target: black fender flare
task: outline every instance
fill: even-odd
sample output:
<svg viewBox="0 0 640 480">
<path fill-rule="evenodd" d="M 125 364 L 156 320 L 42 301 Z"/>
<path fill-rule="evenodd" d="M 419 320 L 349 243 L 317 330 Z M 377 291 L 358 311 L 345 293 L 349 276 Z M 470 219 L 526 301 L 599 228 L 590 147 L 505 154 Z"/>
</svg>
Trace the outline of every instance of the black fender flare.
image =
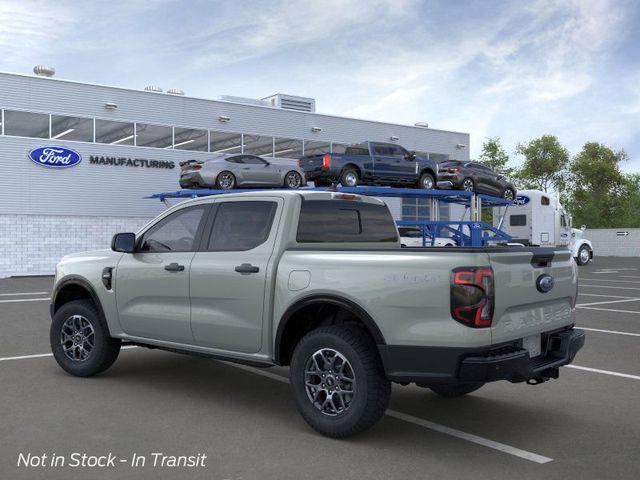
<svg viewBox="0 0 640 480">
<path fill-rule="evenodd" d="M 435 182 L 439 181 L 438 180 L 437 176 L 434 170 L 431 166 L 425 166 L 419 171 L 417 180 L 420 180 L 420 178 L 423 174 L 427 173 L 431 174 Z"/>
<path fill-rule="evenodd" d="M 387 345 L 379 328 L 373 319 L 364 309 L 354 302 L 338 295 L 324 294 L 317 295 L 311 295 L 298 300 L 288 308 L 282 316 L 278 325 L 274 345 L 274 359 L 276 364 L 281 365 L 283 360 L 282 358 L 281 345 L 283 335 L 289 322 L 295 314 L 303 308 L 316 304 L 327 304 L 337 306 L 345 309 L 362 321 L 377 345 Z"/>
<path fill-rule="evenodd" d="M 55 306 L 58 295 L 62 289 L 68 286 L 73 285 L 79 286 L 88 292 L 90 297 L 96 306 L 100 315 L 105 319 L 104 311 L 98 296 L 95 290 L 89 281 L 82 277 L 74 275 L 66 277 L 57 284 L 53 292 L 52 292 L 50 308 L 51 318 L 55 314 L 56 310 Z"/>
</svg>

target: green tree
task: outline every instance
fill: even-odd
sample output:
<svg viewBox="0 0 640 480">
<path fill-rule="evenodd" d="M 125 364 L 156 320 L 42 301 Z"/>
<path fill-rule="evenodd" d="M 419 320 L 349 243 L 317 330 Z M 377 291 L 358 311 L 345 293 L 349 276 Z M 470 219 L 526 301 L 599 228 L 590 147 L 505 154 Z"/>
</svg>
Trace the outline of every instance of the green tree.
<svg viewBox="0 0 640 480">
<path fill-rule="evenodd" d="M 562 191 L 566 184 L 567 167 L 569 163 L 569 151 L 563 147 L 554 135 L 544 135 L 517 146 L 516 153 L 525 157 L 521 167 L 516 173 L 516 178 L 519 183 L 519 187 L 538 189 L 547 192 L 552 189 Z"/>
<path fill-rule="evenodd" d="M 513 176 L 514 169 L 507 166 L 510 160 L 509 156 L 502 145 L 499 137 L 491 137 L 485 139 L 482 147 L 482 151 L 478 159 L 479 162 L 491 168 L 497 172 L 508 177 Z"/>
<path fill-rule="evenodd" d="M 593 227 L 609 227 L 630 226 L 629 222 L 638 222 L 633 204 L 638 202 L 638 193 L 640 189 L 640 179 L 636 176 L 625 175 L 620 169 L 620 163 L 628 159 L 627 155 L 623 150 L 615 151 L 603 144 L 596 142 L 588 142 L 573 159 L 569 168 L 570 177 L 568 206 L 573 216 L 575 225 L 586 224 Z"/>
</svg>

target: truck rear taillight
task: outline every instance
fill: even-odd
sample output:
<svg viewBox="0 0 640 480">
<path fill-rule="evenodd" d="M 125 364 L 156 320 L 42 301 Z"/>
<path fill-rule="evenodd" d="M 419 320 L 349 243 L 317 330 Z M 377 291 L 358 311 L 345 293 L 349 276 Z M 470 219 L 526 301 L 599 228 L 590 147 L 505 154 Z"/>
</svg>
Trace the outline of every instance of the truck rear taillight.
<svg viewBox="0 0 640 480">
<path fill-rule="evenodd" d="M 323 168 L 330 168 L 331 166 L 331 155 L 327 153 L 323 155 Z"/>
<path fill-rule="evenodd" d="M 450 291 L 451 307 L 451 315 L 456 321 L 473 328 L 485 328 L 491 326 L 493 318 L 495 297 L 493 271 L 491 267 L 460 267 L 452 270 Z"/>
<path fill-rule="evenodd" d="M 202 165 L 196 164 L 191 167 L 192 170 L 198 170 L 202 169 Z"/>
</svg>

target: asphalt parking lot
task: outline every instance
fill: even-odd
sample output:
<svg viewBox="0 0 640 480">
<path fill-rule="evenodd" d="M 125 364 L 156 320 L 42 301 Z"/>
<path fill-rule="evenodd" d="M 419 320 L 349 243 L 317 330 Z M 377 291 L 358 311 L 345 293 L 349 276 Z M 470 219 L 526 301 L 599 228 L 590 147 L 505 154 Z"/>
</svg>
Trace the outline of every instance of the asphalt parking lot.
<svg viewBox="0 0 640 480">
<path fill-rule="evenodd" d="M 43 478 L 98 478 L 321 479 L 400 478 L 488 479 L 593 478 L 640 479 L 640 259 L 602 257 L 580 270 L 577 325 L 587 330 L 587 343 L 572 368 L 562 368 L 560 379 L 537 386 L 501 382 L 490 384 L 461 399 L 442 399 L 424 388 L 395 386 L 388 415 L 368 433 L 346 440 L 333 440 L 316 435 L 298 415 L 286 381 L 286 369 L 263 370 L 229 365 L 221 362 L 138 348 L 124 349 L 114 367 L 101 376 L 85 379 L 65 375 L 49 354 L 48 335 L 49 323 L 48 307 L 52 278 L 15 278 L 0 280 L 0 479 Z M 70 455 L 74 452 L 130 458 L 132 454 L 207 455 L 205 467 L 133 467 L 129 464 L 103 468 L 17 467 L 19 453 Z"/>
</svg>

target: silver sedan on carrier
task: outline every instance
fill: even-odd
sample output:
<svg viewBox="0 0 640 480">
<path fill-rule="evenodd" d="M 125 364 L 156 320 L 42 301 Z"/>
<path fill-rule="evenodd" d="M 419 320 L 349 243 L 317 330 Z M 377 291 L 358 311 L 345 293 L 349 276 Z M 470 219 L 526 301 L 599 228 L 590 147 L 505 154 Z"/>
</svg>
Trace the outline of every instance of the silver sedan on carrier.
<svg viewBox="0 0 640 480">
<path fill-rule="evenodd" d="M 299 168 L 295 160 L 269 157 L 265 158 L 248 154 L 235 154 L 231 155 L 221 155 L 209 160 L 203 161 L 191 160 L 180 163 L 181 170 L 180 181 L 181 188 L 214 188 L 227 190 L 239 187 L 281 187 L 295 189 L 306 185 L 306 180 L 303 169 Z"/>
</svg>

